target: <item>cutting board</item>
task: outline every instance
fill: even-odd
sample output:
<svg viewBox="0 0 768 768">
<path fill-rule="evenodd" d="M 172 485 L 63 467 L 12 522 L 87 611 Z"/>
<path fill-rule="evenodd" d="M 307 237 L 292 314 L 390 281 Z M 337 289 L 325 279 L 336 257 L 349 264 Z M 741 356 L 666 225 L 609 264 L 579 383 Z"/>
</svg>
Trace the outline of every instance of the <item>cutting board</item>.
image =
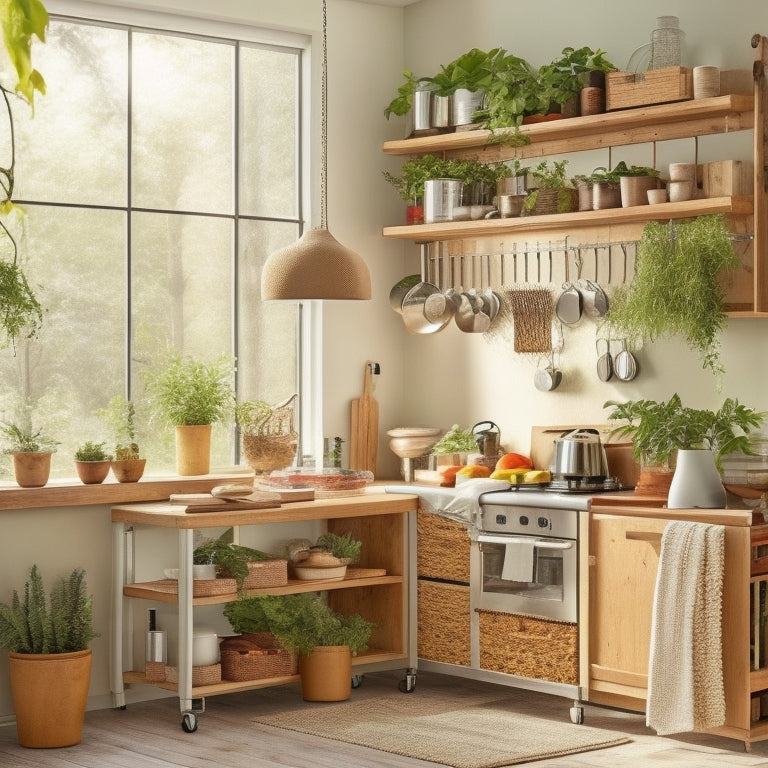
<svg viewBox="0 0 768 768">
<path fill-rule="evenodd" d="M 372 395 L 372 379 L 374 364 L 369 361 L 365 364 L 362 396 L 353 400 L 351 406 L 350 441 L 349 461 L 351 470 L 367 470 L 375 474 L 377 457 L 379 412 L 378 403 Z"/>
</svg>

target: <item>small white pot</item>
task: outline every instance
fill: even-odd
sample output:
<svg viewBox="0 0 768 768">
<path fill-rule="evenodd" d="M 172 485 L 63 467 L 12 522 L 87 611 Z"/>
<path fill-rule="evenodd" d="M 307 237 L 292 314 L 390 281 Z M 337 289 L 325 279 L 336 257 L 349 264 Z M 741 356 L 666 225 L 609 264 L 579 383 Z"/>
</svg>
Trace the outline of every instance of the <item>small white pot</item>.
<svg viewBox="0 0 768 768">
<path fill-rule="evenodd" d="M 202 628 L 193 632 L 193 639 L 192 660 L 193 666 L 207 666 L 219 663 L 220 658 L 218 637 L 215 631 L 207 628 Z"/>
<path fill-rule="evenodd" d="M 667 505 L 668 509 L 695 508 L 708 508 L 715 509 L 724 508 L 726 503 L 726 492 L 716 466 L 713 451 L 704 449 L 681 450 L 677 454 L 676 466 L 670 487 Z"/>
</svg>

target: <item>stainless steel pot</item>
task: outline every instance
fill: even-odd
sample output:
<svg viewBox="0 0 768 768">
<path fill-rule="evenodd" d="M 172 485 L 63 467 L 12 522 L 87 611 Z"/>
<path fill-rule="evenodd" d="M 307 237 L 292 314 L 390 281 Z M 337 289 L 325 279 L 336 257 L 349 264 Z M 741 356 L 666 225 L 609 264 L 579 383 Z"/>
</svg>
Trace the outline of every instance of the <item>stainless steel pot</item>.
<svg viewBox="0 0 768 768">
<path fill-rule="evenodd" d="M 554 441 L 555 445 L 553 470 L 557 475 L 577 477 L 608 477 L 608 472 L 606 455 L 597 430 L 587 428 L 574 430 Z"/>
</svg>

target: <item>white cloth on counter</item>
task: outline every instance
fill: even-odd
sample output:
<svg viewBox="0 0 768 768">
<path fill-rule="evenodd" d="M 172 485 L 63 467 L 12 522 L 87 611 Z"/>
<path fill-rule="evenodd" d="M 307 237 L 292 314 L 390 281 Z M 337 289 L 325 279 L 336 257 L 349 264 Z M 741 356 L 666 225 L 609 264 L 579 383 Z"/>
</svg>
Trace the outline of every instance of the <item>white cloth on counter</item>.
<svg viewBox="0 0 768 768">
<path fill-rule="evenodd" d="M 660 735 L 692 731 L 702 731 L 723 725 L 725 721 L 725 701 L 722 660 L 722 598 L 725 530 L 724 526 L 671 520 L 664 529 L 654 596 L 650 644 L 646 724 Z"/>
<path fill-rule="evenodd" d="M 505 544 L 505 550 L 501 576 L 501 580 L 529 583 L 533 582 L 534 576 L 535 542 L 533 538 Z"/>
<path fill-rule="evenodd" d="M 409 493 L 418 495 L 425 510 L 447 518 L 471 527 L 479 527 L 480 517 L 480 506 L 479 499 L 482 494 L 492 491 L 508 490 L 511 486 L 510 482 L 499 480 L 493 480 L 486 478 L 478 478 L 465 481 L 453 488 L 413 485 L 384 486 L 387 493 Z"/>
</svg>

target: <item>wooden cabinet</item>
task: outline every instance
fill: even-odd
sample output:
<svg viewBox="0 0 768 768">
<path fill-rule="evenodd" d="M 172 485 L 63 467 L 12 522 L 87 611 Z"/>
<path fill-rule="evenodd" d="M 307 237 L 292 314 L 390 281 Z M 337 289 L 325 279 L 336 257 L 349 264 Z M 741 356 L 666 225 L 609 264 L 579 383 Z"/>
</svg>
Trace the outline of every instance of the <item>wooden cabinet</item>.
<svg viewBox="0 0 768 768">
<path fill-rule="evenodd" d="M 746 247 L 738 249 L 744 267 L 728 286 L 726 304 L 731 316 L 759 316 L 768 314 L 768 259 L 765 246 L 768 223 L 768 206 L 764 173 L 767 111 L 766 104 L 765 66 L 768 61 L 766 38 L 756 35 L 751 44 L 757 48 L 754 95 L 737 94 L 626 110 L 522 126 L 521 130 L 531 142 L 518 148 L 493 140 L 489 131 L 479 130 L 385 142 L 383 152 L 393 155 L 436 154 L 448 157 L 479 159 L 484 162 L 518 159 L 530 159 L 602 148 L 753 130 L 754 194 L 750 196 L 707 198 L 688 201 L 561 214 L 432 224 L 384 227 L 383 236 L 425 242 L 460 242 L 453 253 L 463 255 L 497 253 L 518 248 L 519 243 L 538 238 L 577 244 L 616 243 L 638 240 L 647 221 L 688 218 L 699 215 L 721 213 L 727 215 L 733 232 L 745 236 Z"/>
<path fill-rule="evenodd" d="M 375 624 L 368 650 L 352 659 L 355 673 L 404 667 L 413 675 L 416 664 L 415 619 L 415 529 L 417 496 L 375 494 L 286 504 L 276 509 L 222 511 L 188 514 L 182 507 L 165 504 L 122 505 L 112 508 L 113 550 L 113 598 L 110 679 L 115 707 L 125 706 L 125 683 L 152 684 L 178 693 L 183 718 L 193 714 L 193 700 L 238 690 L 268 687 L 298 679 L 294 676 L 238 682 L 226 681 L 197 686 L 192 685 L 192 638 L 193 614 L 196 606 L 224 604 L 237 598 L 235 593 L 193 598 L 192 564 L 193 536 L 198 529 L 249 526 L 261 527 L 279 523 L 319 523 L 327 530 L 342 535 L 347 532 L 362 543 L 360 568 L 385 569 L 387 575 L 365 576 L 327 582 L 290 580 L 286 586 L 247 590 L 248 594 L 280 594 L 325 591 L 332 607 L 343 614 L 359 613 Z M 178 610 L 178 682 L 150 682 L 137 666 L 129 639 L 133 629 L 130 621 L 129 598 L 175 604 Z M 125 578 L 134 555 L 130 533 L 138 527 L 175 529 L 178 534 L 179 571 L 178 590 L 159 589 L 154 582 L 127 583 Z"/>
<path fill-rule="evenodd" d="M 649 649 L 654 590 L 663 530 L 669 520 L 678 519 L 725 525 L 725 564 L 722 613 L 722 650 L 726 703 L 726 723 L 711 732 L 743 741 L 748 749 L 751 742 L 768 739 L 768 713 L 755 719 L 753 715 L 763 693 L 768 693 L 768 662 L 754 669 L 756 638 L 762 630 L 765 640 L 765 619 L 760 608 L 760 581 L 768 582 L 768 574 L 751 575 L 751 562 L 756 560 L 754 542 L 768 539 L 768 525 L 752 526 L 752 511 L 734 510 L 671 510 L 638 506 L 633 508 L 630 495 L 621 507 L 606 497 L 593 499 L 586 548 L 583 553 L 588 565 L 588 583 L 580 609 L 582 652 L 582 684 L 589 702 L 644 712 L 646 705 Z"/>
</svg>

